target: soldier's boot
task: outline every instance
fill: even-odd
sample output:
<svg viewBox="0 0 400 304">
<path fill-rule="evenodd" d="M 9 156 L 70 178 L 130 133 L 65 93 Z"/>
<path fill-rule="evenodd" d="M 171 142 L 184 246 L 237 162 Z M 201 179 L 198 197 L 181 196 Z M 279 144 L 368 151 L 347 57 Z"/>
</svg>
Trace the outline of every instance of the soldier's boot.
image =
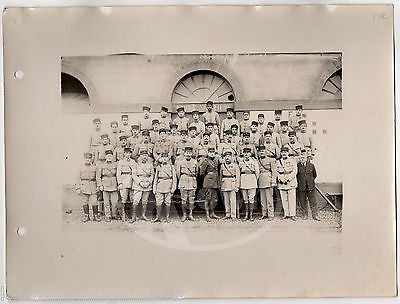
<svg viewBox="0 0 400 304">
<path fill-rule="evenodd" d="M 192 202 L 189 206 L 190 210 L 189 209 L 189 214 L 188 216 L 189 220 L 194 221 L 193 213 L 194 205 Z"/>
<path fill-rule="evenodd" d="M 88 222 L 90 220 L 89 213 L 89 206 L 90 205 L 86 204 L 84 205 L 83 206 L 83 217 L 82 222 Z"/>
<path fill-rule="evenodd" d="M 254 203 L 250 203 L 249 206 L 250 211 L 249 215 L 249 219 L 252 221 L 254 221 L 253 213 L 254 211 Z"/>
<path fill-rule="evenodd" d="M 128 216 L 127 216 L 125 208 L 125 204 L 122 204 L 122 206 L 120 210 L 123 223 L 124 221 L 125 223 L 128 219 Z"/>
<path fill-rule="evenodd" d="M 99 215 L 101 218 L 105 216 L 104 203 L 104 201 L 99 201 Z"/>
<path fill-rule="evenodd" d="M 217 216 L 215 213 L 214 208 L 212 208 L 211 211 L 211 215 L 210 216 L 215 219 L 221 219 L 221 217 Z"/>
<path fill-rule="evenodd" d="M 136 220 L 136 205 L 132 204 L 132 216 L 129 222 L 132 223 L 134 223 Z"/>
<path fill-rule="evenodd" d="M 245 206 L 245 218 L 244 216 L 243 220 L 248 220 L 249 218 L 249 204 L 245 202 L 244 204 Z"/>
<path fill-rule="evenodd" d="M 161 222 L 161 210 L 162 206 L 160 205 L 158 206 L 156 206 L 156 210 L 157 214 L 155 220 L 154 218 L 153 222 Z"/>
<path fill-rule="evenodd" d="M 170 205 L 166 205 L 166 222 L 170 222 L 170 218 L 169 220 L 170 214 Z"/>
<path fill-rule="evenodd" d="M 182 207 L 181 205 L 182 211 L 182 215 L 183 213 L 181 220 L 182 222 L 186 221 L 186 209 L 183 202 L 182 203 Z"/>
<path fill-rule="evenodd" d="M 210 222 L 211 218 L 210 217 L 208 204 L 207 202 L 205 207 L 206 215 L 206 221 L 209 222 Z"/>
<path fill-rule="evenodd" d="M 146 216 L 147 204 L 143 204 L 145 205 L 141 205 L 143 206 L 142 213 L 142 219 L 146 221 L 150 221 L 149 220 Z"/>
<path fill-rule="evenodd" d="M 266 219 L 267 217 L 267 213 L 266 208 L 262 207 L 262 214 L 259 219 L 261 220 L 262 219 Z"/>
<path fill-rule="evenodd" d="M 93 215 L 93 221 L 99 221 L 101 220 L 98 214 L 98 207 L 97 205 L 93 205 L 92 207 Z"/>
</svg>

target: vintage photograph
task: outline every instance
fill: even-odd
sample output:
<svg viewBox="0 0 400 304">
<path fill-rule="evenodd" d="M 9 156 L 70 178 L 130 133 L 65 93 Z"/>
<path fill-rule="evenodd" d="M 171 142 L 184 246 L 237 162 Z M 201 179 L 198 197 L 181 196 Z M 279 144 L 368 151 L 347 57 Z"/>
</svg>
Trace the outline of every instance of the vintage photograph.
<svg viewBox="0 0 400 304">
<path fill-rule="evenodd" d="M 335 131 L 335 122 L 339 120 L 342 106 L 342 53 L 276 54 L 253 54 L 147 55 L 132 53 L 123 53 L 105 56 L 61 57 L 61 104 L 68 133 L 63 135 L 65 148 L 62 212 L 65 228 L 104 230 L 149 229 L 158 223 L 168 224 L 172 227 L 191 225 L 201 229 L 257 228 L 266 225 L 271 229 L 341 231 L 342 185 L 340 150 L 340 134 Z"/>
</svg>

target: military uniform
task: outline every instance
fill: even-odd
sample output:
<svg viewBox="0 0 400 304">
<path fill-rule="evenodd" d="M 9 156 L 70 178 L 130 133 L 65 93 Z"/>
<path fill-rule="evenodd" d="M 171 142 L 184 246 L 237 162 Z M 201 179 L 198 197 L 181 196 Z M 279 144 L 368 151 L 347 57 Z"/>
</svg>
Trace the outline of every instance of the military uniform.
<svg viewBox="0 0 400 304">
<path fill-rule="evenodd" d="M 260 197 L 263 217 L 265 217 L 268 215 L 269 219 L 274 217 L 273 191 L 273 187 L 276 186 L 277 171 L 276 170 L 276 162 L 275 158 L 265 156 L 258 158 L 260 171 L 260 175 L 258 179 L 258 185 L 260 193 Z"/>
<path fill-rule="evenodd" d="M 251 143 L 245 144 L 247 143 L 242 143 L 239 148 L 239 156 L 242 157 L 243 157 L 243 153 L 245 148 L 249 148 L 251 152 L 251 156 L 253 157 L 257 155 L 257 153 L 255 145 Z"/>
<path fill-rule="evenodd" d="M 294 114 L 296 115 L 291 115 L 289 119 L 289 126 L 292 130 L 296 132 L 299 131 L 299 121 L 302 120 L 303 120 L 303 116 L 301 113 L 299 116 L 297 112 Z M 298 110 L 303 110 L 303 109 L 302 105 L 297 105 L 295 108 L 296 111 Z"/>
<path fill-rule="evenodd" d="M 209 210 L 211 210 L 211 215 L 214 216 L 214 212 L 213 210 L 216 204 L 218 196 L 217 195 L 217 190 L 220 186 L 219 169 L 219 162 L 217 157 L 212 157 L 214 158 L 207 157 L 199 164 L 200 170 L 200 176 L 204 176 L 203 187 L 205 190 L 205 195 L 206 205 L 205 203 L 207 218 L 211 217 L 209 216 Z M 210 150 L 214 151 L 214 148 L 209 148 L 209 152 Z"/>
<path fill-rule="evenodd" d="M 306 132 L 299 131 L 298 133 L 297 131 L 297 139 L 300 144 L 304 146 L 302 147 L 309 147 L 311 150 L 312 154 L 315 154 L 316 149 L 315 146 L 313 138 L 310 133 L 306 131 Z"/>
<path fill-rule="evenodd" d="M 143 117 L 139 122 L 140 130 L 141 131 L 148 130 L 149 132 L 152 128 L 152 119 L 150 117 L 146 118 Z"/>
<path fill-rule="evenodd" d="M 226 216 L 228 217 L 237 218 L 236 192 L 238 191 L 240 184 L 240 173 L 239 166 L 234 162 L 227 163 L 225 160 L 221 165 L 220 171 L 221 185 L 221 189 L 223 196 L 225 208 Z"/>
<path fill-rule="evenodd" d="M 84 221 L 89 220 L 89 206 L 92 206 L 93 220 L 97 220 L 98 210 L 97 199 L 96 192 L 97 194 L 96 181 L 96 166 L 92 164 L 89 165 L 83 164 L 79 171 L 79 182 L 76 186 L 76 190 L 78 191 L 80 196 L 82 200 L 83 210 L 85 217 Z M 92 158 L 92 153 L 85 153 L 84 156 Z"/>
<path fill-rule="evenodd" d="M 238 125 L 239 127 L 239 122 L 235 118 L 231 117 L 233 118 L 227 118 L 223 119 L 221 125 L 221 129 L 220 133 L 222 138 L 223 133 L 228 130 L 231 130 L 232 125 Z"/>
<path fill-rule="evenodd" d="M 120 135 L 118 131 L 116 132 L 112 132 L 109 134 L 110 144 L 113 148 L 114 149 L 116 149 L 119 145 L 119 137 Z"/>
<path fill-rule="evenodd" d="M 195 128 L 196 126 L 197 134 L 198 136 L 202 136 L 204 134 L 205 130 L 205 124 L 201 121 L 200 120 L 196 122 L 194 121 L 192 121 L 189 126 L 190 127 L 194 126 Z"/>
<path fill-rule="evenodd" d="M 178 189 L 180 190 L 182 203 L 182 210 L 184 213 L 183 220 L 187 219 L 186 218 L 186 204 L 189 203 L 191 213 L 194 207 L 195 192 L 197 188 L 197 179 L 196 179 L 198 171 L 198 165 L 196 160 L 192 158 L 188 160 L 184 158 L 179 162 L 178 162 L 176 166 L 176 170 L 177 176 L 179 180 L 178 185 Z M 189 148 L 186 150 L 191 150 L 190 146 Z"/>
<path fill-rule="evenodd" d="M 120 206 L 121 210 L 122 218 L 125 221 L 127 218 L 125 210 L 125 205 L 128 201 L 128 195 L 132 199 L 133 194 L 132 189 L 132 175 L 135 169 L 136 164 L 133 159 L 129 159 L 123 158 L 117 162 L 117 180 L 122 202 L 122 206 Z"/>
<path fill-rule="evenodd" d="M 136 147 L 136 146 L 142 142 L 142 138 L 139 134 L 135 136 L 131 136 L 128 140 L 128 145 L 133 151 Z"/>
<path fill-rule="evenodd" d="M 274 120 L 274 125 L 275 123 L 273 131 L 278 134 L 281 132 L 281 123 L 280 125 L 281 120 Z"/>
<path fill-rule="evenodd" d="M 280 138 L 281 146 L 284 146 L 288 144 L 289 142 L 288 130 L 287 132 L 283 132 L 282 129 L 280 135 L 279 133 Z"/>
<path fill-rule="evenodd" d="M 260 124 L 262 123 L 259 123 L 258 128 L 258 133 L 260 134 L 264 134 L 264 133 L 267 129 L 267 125 L 264 121 L 264 123 Z"/>
<path fill-rule="evenodd" d="M 254 200 L 256 192 L 257 186 L 257 181 L 259 177 L 260 173 L 258 162 L 254 159 L 250 157 L 248 160 L 244 158 L 239 161 L 240 177 L 240 187 L 246 208 L 246 219 L 248 216 L 248 211 L 250 206 L 250 217 L 252 217 L 252 213 L 254 209 Z M 243 152 L 250 151 L 250 148 L 246 148 Z"/>
<path fill-rule="evenodd" d="M 203 141 L 202 141 L 199 146 L 198 153 L 198 157 L 199 159 L 207 157 L 207 154 L 208 148 L 215 148 L 213 149 L 217 150 L 215 143 L 211 143 L 210 140 L 207 144 Z"/>
<path fill-rule="evenodd" d="M 121 124 L 119 128 L 119 132 L 120 134 L 118 135 L 124 135 L 128 138 L 132 136 L 131 127 L 129 124 L 123 125 L 125 124 Z"/>
<path fill-rule="evenodd" d="M 251 132 L 250 135 L 250 143 L 257 147 L 260 145 L 261 134 L 258 132 Z"/>
<path fill-rule="evenodd" d="M 162 117 L 162 115 L 159 120 L 159 122 L 160 128 L 167 129 L 165 130 L 170 130 L 170 129 L 172 122 L 171 118 L 167 116 L 166 117 Z"/>
<path fill-rule="evenodd" d="M 174 147 L 172 142 L 168 140 L 167 139 L 163 140 L 160 139 L 159 141 L 155 143 L 153 151 L 153 156 L 155 161 L 158 161 L 159 157 L 164 153 L 168 153 L 167 154 L 170 159 L 173 155 L 173 149 Z"/>
<path fill-rule="evenodd" d="M 134 158 L 138 158 L 141 153 L 145 151 L 147 152 L 150 157 L 152 157 L 153 153 L 154 145 L 153 143 L 149 142 L 142 141 L 142 142 L 136 145 L 134 150 L 133 151 L 132 155 Z"/>
<path fill-rule="evenodd" d="M 297 173 L 297 163 L 295 159 L 289 157 L 285 159 L 282 158 L 276 162 L 277 172 L 277 185 L 281 195 L 282 204 L 284 211 L 284 217 L 294 217 L 296 214 L 296 193 L 297 181 L 296 177 Z"/>
<path fill-rule="evenodd" d="M 251 122 L 249 118 L 248 120 L 244 120 L 240 122 L 240 132 L 244 133 L 245 132 L 249 132 L 250 134 L 251 130 Z"/>
<path fill-rule="evenodd" d="M 110 162 L 106 161 L 100 164 L 97 169 L 96 175 L 97 185 L 99 187 L 103 194 L 106 219 L 110 221 L 113 215 L 116 215 L 116 211 L 118 199 L 118 190 L 116 174 L 117 172 L 117 163 L 113 161 Z"/>
<path fill-rule="evenodd" d="M 289 156 L 292 157 L 297 161 L 298 158 L 301 154 L 301 150 L 304 149 L 304 146 L 300 143 L 296 141 L 297 142 L 292 143 L 288 143 L 283 147 L 287 147 L 289 151 Z"/>
<path fill-rule="evenodd" d="M 173 123 L 177 125 L 177 130 L 179 131 L 184 130 L 188 130 L 189 124 L 189 119 L 185 117 L 179 118 L 181 117 L 176 117 L 173 121 Z"/>
<path fill-rule="evenodd" d="M 90 152 L 94 153 L 97 149 L 98 146 L 102 145 L 101 135 L 103 134 L 102 130 L 100 129 L 96 130 L 95 130 L 91 133 L 90 137 L 89 152 Z"/>
<path fill-rule="evenodd" d="M 130 148 L 126 145 L 122 145 L 122 142 L 121 145 L 115 148 L 114 152 L 115 154 L 116 161 L 118 161 L 124 158 L 124 152 L 125 148 Z M 124 135 L 122 135 L 118 137 L 120 141 L 126 139 L 126 136 Z"/>
<path fill-rule="evenodd" d="M 103 163 L 105 160 L 105 152 L 106 150 L 110 150 L 113 151 L 114 149 L 112 145 L 108 144 L 106 145 L 102 144 L 98 146 L 95 155 L 95 163 Z M 114 162 L 116 159 L 115 154 L 113 160 Z"/>
<path fill-rule="evenodd" d="M 220 119 L 219 115 L 215 110 L 211 110 L 209 113 L 208 109 L 206 112 L 202 114 L 202 119 L 205 124 L 210 123 L 212 123 L 218 127 L 219 130 L 220 123 Z"/>
<path fill-rule="evenodd" d="M 225 153 L 229 151 L 232 152 L 233 156 L 233 158 L 235 161 L 237 156 L 238 158 L 239 154 L 239 150 L 238 147 L 235 143 L 231 141 L 232 142 L 224 142 L 220 144 L 218 150 L 218 154 L 221 156 L 225 154 Z"/>
</svg>

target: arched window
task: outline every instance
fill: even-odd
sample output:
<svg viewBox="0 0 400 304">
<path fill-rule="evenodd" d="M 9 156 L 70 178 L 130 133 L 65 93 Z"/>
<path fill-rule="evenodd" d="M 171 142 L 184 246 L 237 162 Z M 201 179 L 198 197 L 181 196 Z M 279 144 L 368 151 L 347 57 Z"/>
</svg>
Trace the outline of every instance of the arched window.
<svg viewBox="0 0 400 304">
<path fill-rule="evenodd" d="M 325 82 L 322 88 L 322 92 L 328 97 L 333 98 L 337 98 L 337 99 L 341 98 L 342 92 L 342 69 L 339 69 L 339 70 L 332 74 Z"/>
<path fill-rule="evenodd" d="M 62 72 L 61 75 L 61 95 L 63 100 L 78 101 L 86 102 L 89 101 L 89 95 L 87 90 L 81 81 L 67 73 Z"/>
</svg>

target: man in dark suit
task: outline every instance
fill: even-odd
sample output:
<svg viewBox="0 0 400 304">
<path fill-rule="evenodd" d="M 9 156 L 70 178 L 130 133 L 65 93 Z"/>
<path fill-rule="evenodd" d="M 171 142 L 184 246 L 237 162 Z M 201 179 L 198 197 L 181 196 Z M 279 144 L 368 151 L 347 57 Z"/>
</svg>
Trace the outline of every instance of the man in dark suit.
<svg viewBox="0 0 400 304">
<path fill-rule="evenodd" d="M 300 206 L 304 213 L 303 219 L 308 219 L 308 214 L 307 197 L 309 202 L 312 214 L 313 219 L 317 221 L 321 221 L 318 215 L 318 209 L 316 199 L 315 183 L 315 179 L 317 175 L 314 165 L 308 160 L 304 149 L 302 152 L 298 163 L 297 164 L 297 179 L 298 185 L 297 192 L 299 196 L 299 200 Z"/>
</svg>

